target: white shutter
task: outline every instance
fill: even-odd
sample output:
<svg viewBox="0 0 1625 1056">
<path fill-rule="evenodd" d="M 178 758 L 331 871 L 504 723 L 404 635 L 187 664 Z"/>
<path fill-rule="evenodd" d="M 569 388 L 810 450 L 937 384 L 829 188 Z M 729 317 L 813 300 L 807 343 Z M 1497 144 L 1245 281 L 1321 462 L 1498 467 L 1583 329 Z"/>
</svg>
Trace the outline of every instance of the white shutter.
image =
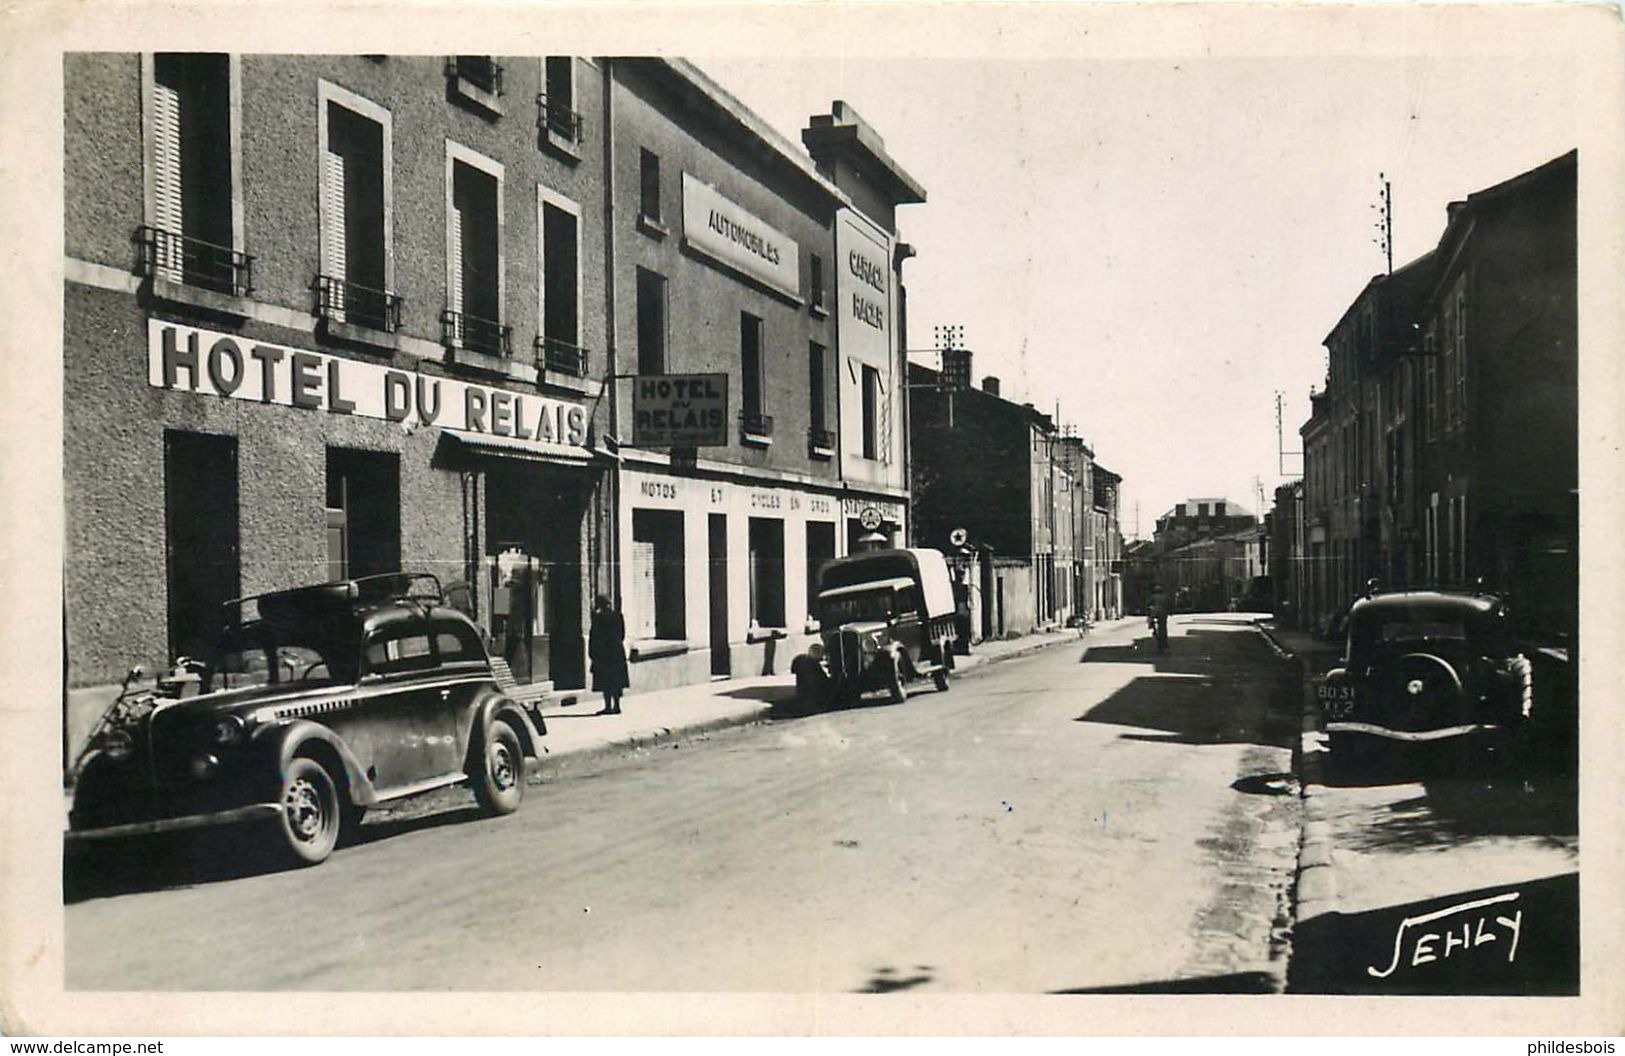
<svg viewBox="0 0 1625 1056">
<path fill-rule="evenodd" d="M 324 153 L 322 199 L 322 235 L 323 271 L 329 276 L 340 281 L 347 280 L 345 196 L 345 163 L 342 155 L 327 149 Z M 344 322 L 344 291 L 341 285 L 330 291 L 333 320 Z"/>
<path fill-rule="evenodd" d="M 176 89 L 157 83 L 154 87 L 153 120 L 153 177 L 154 199 L 153 226 L 161 232 L 156 239 L 154 265 L 158 276 L 169 281 L 183 282 L 183 261 L 180 237 L 183 233 L 182 193 L 180 155 L 180 99 Z"/>
<path fill-rule="evenodd" d="M 892 461 L 893 439 L 893 426 L 892 401 L 885 382 L 885 375 L 877 371 L 875 376 L 876 380 L 878 414 L 877 443 L 877 459 L 883 464 L 889 465 Z"/>
<path fill-rule="evenodd" d="M 450 224 L 450 271 L 448 296 L 452 313 L 461 313 L 463 309 L 463 217 L 461 211 L 453 205 Z M 462 336 L 459 324 L 458 339 Z"/>
<path fill-rule="evenodd" d="M 655 637 L 655 615 L 656 609 L 655 580 L 655 545 L 652 541 L 633 540 L 629 552 L 630 575 L 626 584 L 628 595 L 628 603 L 626 607 L 632 618 L 629 630 L 633 639 L 651 639 Z"/>
</svg>

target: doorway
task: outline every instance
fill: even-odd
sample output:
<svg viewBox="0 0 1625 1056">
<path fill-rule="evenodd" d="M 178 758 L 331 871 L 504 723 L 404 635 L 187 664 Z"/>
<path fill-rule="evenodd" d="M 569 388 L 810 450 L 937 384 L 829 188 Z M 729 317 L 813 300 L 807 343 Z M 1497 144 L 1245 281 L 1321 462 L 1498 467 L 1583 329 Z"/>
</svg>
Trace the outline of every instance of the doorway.
<svg viewBox="0 0 1625 1056">
<path fill-rule="evenodd" d="M 708 568 L 710 617 L 709 622 L 711 669 L 712 675 L 725 677 L 731 674 L 731 664 L 729 652 L 727 543 L 727 514 L 712 513 L 708 517 Z"/>
<path fill-rule="evenodd" d="M 170 430 L 164 433 L 165 453 L 164 476 L 165 506 L 166 582 L 168 593 L 168 646 L 170 658 L 201 655 L 222 623 L 222 604 L 241 595 L 239 535 L 238 445 L 235 437 Z"/>
</svg>

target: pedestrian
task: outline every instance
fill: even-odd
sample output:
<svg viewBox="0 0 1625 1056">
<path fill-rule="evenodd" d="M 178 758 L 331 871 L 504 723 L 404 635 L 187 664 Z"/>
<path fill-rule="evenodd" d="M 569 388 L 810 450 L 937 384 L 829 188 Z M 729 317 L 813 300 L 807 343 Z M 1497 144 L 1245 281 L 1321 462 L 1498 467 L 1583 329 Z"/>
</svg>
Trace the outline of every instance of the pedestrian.
<svg viewBox="0 0 1625 1056">
<path fill-rule="evenodd" d="M 625 633 L 624 620 L 606 595 L 598 595 L 595 600 L 590 627 L 588 648 L 593 678 L 593 689 L 603 694 L 604 706 L 599 714 L 621 714 L 620 702 L 622 694 L 629 684 L 629 674 L 624 645 Z"/>
<path fill-rule="evenodd" d="M 1167 628 L 1170 605 L 1162 584 L 1155 584 L 1152 589 L 1148 606 L 1148 623 L 1153 633 L 1158 651 L 1165 651 L 1167 647 Z"/>
</svg>

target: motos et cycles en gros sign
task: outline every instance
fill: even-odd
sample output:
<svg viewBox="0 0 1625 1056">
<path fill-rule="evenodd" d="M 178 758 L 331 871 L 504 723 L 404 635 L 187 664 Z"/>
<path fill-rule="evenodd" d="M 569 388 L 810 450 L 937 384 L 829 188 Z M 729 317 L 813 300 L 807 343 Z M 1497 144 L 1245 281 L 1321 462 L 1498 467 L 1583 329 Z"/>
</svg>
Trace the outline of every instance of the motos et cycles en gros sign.
<svg viewBox="0 0 1625 1056">
<path fill-rule="evenodd" d="M 499 436 L 527 442 L 539 450 L 578 451 L 586 443 L 587 415 L 583 405 L 447 378 L 413 373 L 381 365 L 257 341 L 154 319 L 149 321 L 148 379 L 151 386 L 341 415 L 351 415 L 419 426 L 435 426 L 461 433 Z"/>
</svg>

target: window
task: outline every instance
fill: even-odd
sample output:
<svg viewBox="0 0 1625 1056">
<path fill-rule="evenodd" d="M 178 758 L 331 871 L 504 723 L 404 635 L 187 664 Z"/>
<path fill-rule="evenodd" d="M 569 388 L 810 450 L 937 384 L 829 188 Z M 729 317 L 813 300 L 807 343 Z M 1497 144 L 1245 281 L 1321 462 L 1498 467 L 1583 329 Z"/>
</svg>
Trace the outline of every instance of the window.
<svg viewBox="0 0 1625 1056">
<path fill-rule="evenodd" d="M 426 633 L 395 630 L 384 632 L 368 641 L 363 652 L 363 674 L 380 675 L 432 669 L 437 665 L 429 637 Z"/>
<path fill-rule="evenodd" d="M 458 55 L 455 59 L 455 69 L 457 76 L 484 92 L 496 94 L 501 91 L 503 69 L 490 55 Z"/>
<path fill-rule="evenodd" d="M 542 341 L 542 367 L 577 377 L 586 376 L 588 365 L 585 350 L 581 348 L 580 326 L 581 304 L 581 265 L 579 249 L 579 206 L 539 187 L 542 286 L 541 293 Z"/>
<path fill-rule="evenodd" d="M 503 67 L 488 55 L 456 55 L 448 62 L 446 68 L 451 99 L 475 110 L 490 121 L 499 118 L 503 112 L 501 97 L 503 93 Z"/>
<path fill-rule="evenodd" d="M 658 155 L 646 148 L 640 148 L 640 218 L 657 223 L 661 220 L 660 193 L 660 160 Z"/>
<path fill-rule="evenodd" d="M 541 101 L 543 123 L 548 136 L 557 138 L 569 143 L 578 143 L 582 137 L 581 118 L 575 107 L 574 59 L 568 56 L 549 56 L 544 59 L 544 92 Z"/>
<path fill-rule="evenodd" d="M 863 366 L 861 391 L 862 409 L 862 457 L 871 460 L 878 459 L 879 371 L 871 366 Z"/>
<path fill-rule="evenodd" d="M 1443 333 L 1441 337 L 1441 377 L 1442 427 L 1444 432 L 1448 433 L 1453 430 L 1456 420 L 1455 398 L 1457 393 L 1454 381 L 1456 368 L 1455 318 L 1453 310 L 1448 306 L 1443 315 Z"/>
<path fill-rule="evenodd" d="M 328 579 L 335 580 L 400 571 L 399 457 L 393 453 L 334 448 L 327 448 L 325 500 L 327 533 Z"/>
<path fill-rule="evenodd" d="M 1467 396 L 1467 327 L 1465 289 L 1465 276 L 1457 284 L 1452 305 L 1455 320 L 1454 335 L 1454 372 L 1452 383 L 1454 391 L 1455 423 L 1458 427 L 1465 425 L 1467 414 L 1466 400 Z"/>
<path fill-rule="evenodd" d="M 634 638 L 681 640 L 685 638 L 684 553 L 683 515 L 681 511 L 633 509 L 632 514 L 632 542 L 628 559 L 629 577 L 626 585 L 628 594 L 629 631 Z"/>
<path fill-rule="evenodd" d="M 484 661 L 487 657 L 485 651 L 476 633 L 466 625 L 455 623 L 440 623 L 435 626 L 435 647 L 442 663 L 450 663 Z"/>
<path fill-rule="evenodd" d="M 448 310 L 443 318 L 446 344 L 494 356 L 509 354 L 510 329 L 502 325 L 504 271 L 501 251 L 503 166 L 448 141 L 447 166 Z"/>
<path fill-rule="evenodd" d="M 227 55 L 198 53 L 159 53 L 152 57 L 147 140 L 147 225 L 138 234 L 144 273 L 169 282 L 185 284 L 240 297 L 251 291 L 251 259 L 238 252 L 242 227 L 238 169 L 240 155 L 234 109 L 238 98 L 236 61 Z"/>
<path fill-rule="evenodd" d="M 808 359 L 809 426 L 808 439 L 810 456 L 817 458 L 833 458 L 835 440 L 834 433 L 828 427 L 827 404 L 827 352 L 824 346 L 817 342 L 809 342 Z"/>
<path fill-rule="evenodd" d="M 820 310 L 825 309 L 825 296 L 823 262 L 819 254 L 813 253 L 810 257 L 809 280 L 810 285 L 809 302 L 812 308 Z"/>
<path fill-rule="evenodd" d="M 389 331 L 398 329 L 400 299 L 391 293 L 391 133 L 389 112 L 328 82 L 319 82 L 321 156 L 319 225 L 321 235 L 318 286 L 318 313 L 327 320 Z"/>
<path fill-rule="evenodd" d="M 785 612 L 784 524 L 783 520 L 768 518 L 749 518 L 750 619 L 756 627 L 782 628 L 786 625 Z"/>
<path fill-rule="evenodd" d="M 741 390 L 742 410 L 747 421 L 761 417 L 764 410 L 763 324 L 761 319 L 749 313 L 741 313 L 740 341 L 741 355 Z"/>
<path fill-rule="evenodd" d="M 665 276 L 639 267 L 637 273 L 637 349 L 639 374 L 660 374 L 666 371 L 667 305 L 667 288 Z"/>
<path fill-rule="evenodd" d="M 808 521 L 806 525 L 806 546 L 807 606 L 810 613 L 814 608 L 818 593 L 819 577 L 824 566 L 835 558 L 835 523 Z"/>
<path fill-rule="evenodd" d="M 1424 363 L 1424 376 L 1423 380 L 1425 408 L 1424 413 L 1424 432 L 1426 439 L 1431 441 L 1436 437 L 1437 427 L 1438 380 L 1437 353 L 1437 345 L 1434 329 L 1430 326 L 1424 337 L 1423 349 Z"/>
</svg>

